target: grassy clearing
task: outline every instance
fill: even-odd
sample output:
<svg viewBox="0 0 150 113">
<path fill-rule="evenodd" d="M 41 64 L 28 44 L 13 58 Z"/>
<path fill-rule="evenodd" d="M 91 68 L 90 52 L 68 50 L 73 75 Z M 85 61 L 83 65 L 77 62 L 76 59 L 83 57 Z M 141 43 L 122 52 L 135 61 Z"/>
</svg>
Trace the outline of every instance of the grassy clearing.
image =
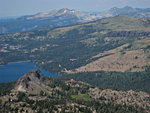
<svg viewBox="0 0 150 113">
<path fill-rule="evenodd" d="M 81 100 L 93 100 L 89 95 L 85 94 L 80 94 L 76 95 L 74 95 L 70 96 L 74 99 Z"/>
</svg>

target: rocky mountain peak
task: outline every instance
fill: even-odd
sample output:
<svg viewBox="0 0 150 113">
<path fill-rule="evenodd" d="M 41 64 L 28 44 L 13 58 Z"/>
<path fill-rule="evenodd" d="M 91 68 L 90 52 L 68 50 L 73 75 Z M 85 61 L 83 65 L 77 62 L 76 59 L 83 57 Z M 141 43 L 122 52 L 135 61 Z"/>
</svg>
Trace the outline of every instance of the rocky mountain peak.
<svg viewBox="0 0 150 113">
<path fill-rule="evenodd" d="M 29 72 L 20 78 L 16 84 L 16 87 L 15 88 L 19 91 L 31 91 L 39 89 L 38 88 L 41 84 L 41 79 L 43 76 L 43 74 L 38 70 L 33 70 Z"/>
<path fill-rule="evenodd" d="M 71 10 L 67 8 L 63 8 L 63 9 L 58 10 L 58 12 L 65 13 L 69 11 L 71 11 Z"/>
<path fill-rule="evenodd" d="M 35 14 L 36 15 L 32 15 L 21 17 L 26 19 L 28 20 L 35 19 L 37 19 L 50 18 L 63 15 L 64 14 L 75 14 L 73 13 L 78 12 L 80 11 L 72 10 L 71 10 L 67 8 L 61 8 L 63 9 L 48 11 L 50 12 L 43 12 Z"/>
</svg>

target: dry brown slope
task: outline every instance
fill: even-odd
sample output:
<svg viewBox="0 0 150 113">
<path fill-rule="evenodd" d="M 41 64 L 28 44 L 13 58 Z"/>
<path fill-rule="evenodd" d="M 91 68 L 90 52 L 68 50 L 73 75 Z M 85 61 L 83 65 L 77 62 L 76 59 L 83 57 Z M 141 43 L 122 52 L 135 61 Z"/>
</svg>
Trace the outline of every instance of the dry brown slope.
<svg viewBox="0 0 150 113">
<path fill-rule="evenodd" d="M 133 44 L 126 44 L 115 49 L 103 52 L 104 53 L 100 53 L 97 55 L 92 57 L 91 59 L 99 57 L 101 57 L 101 58 L 86 65 L 78 68 L 73 71 L 67 71 L 67 73 L 82 72 L 86 72 L 99 71 L 103 70 L 104 71 L 115 71 L 122 72 L 129 71 L 133 72 L 144 71 L 144 67 L 146 66 L 150 66 L 150 60 L 149 55 L 150 57 L 150 52 L 148 48 L 150 45 L 150 38 L 145 38 L 147 39 L 138 40 L 132 43 Z M 128 48 L 129 45 L 132 47 Z"/>
</svg>

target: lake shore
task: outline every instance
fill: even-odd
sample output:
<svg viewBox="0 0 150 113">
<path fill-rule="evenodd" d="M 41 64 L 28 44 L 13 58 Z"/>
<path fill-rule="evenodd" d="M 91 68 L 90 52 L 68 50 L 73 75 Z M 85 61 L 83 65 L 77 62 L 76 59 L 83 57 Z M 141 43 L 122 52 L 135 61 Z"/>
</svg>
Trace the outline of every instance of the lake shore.
<svg viewBox="0 0 150 113">
<path fill-rule="evenodd" d="M 7 63 L 6 63 L 1 64 L 0 62 L 0 66 L 9 65 L 7 64 L 16 63 L 29 62 L 33 62 L 29 60 L 26 61 L 15 61 Z"/>
<path fill-rule="evenodd" d="M 40 67 L 36 67 L 36 64 L 30 61 L 20 61 L 18 62 L 12 62 L 5 65 L 1 65 L 0 68 L 0 82 L 3 82 L 16 81 L 22 76 L 28 72 L 32 70 L 36 69 L 40 70 L 43 74 L 45 76 L 60 77 L 59 75 L 55 74 L 45 70 L 46 69 L 44 69 Z"/>
</svg>

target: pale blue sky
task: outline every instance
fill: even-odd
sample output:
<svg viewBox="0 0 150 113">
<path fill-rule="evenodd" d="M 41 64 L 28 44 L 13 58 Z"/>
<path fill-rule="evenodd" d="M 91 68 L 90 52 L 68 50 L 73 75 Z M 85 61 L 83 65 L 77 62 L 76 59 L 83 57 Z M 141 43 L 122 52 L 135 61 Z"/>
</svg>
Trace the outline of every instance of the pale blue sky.
<svg viewBox="0 0 150 113">
<path fill-rule="evenodd" d="M 17 16 L 34 14 L 40 12 L 46 12 L 55 9 L 67 8 L 72 9 L 76 9 L 82 11 L 93 11 L 98 12 L 103 11 L 109 9 L 113 7 L 119 7 L 130 6 L 140 8 L 150 8 L 150 0 L 0 0 L 0 17 Z"/>
</svg>

